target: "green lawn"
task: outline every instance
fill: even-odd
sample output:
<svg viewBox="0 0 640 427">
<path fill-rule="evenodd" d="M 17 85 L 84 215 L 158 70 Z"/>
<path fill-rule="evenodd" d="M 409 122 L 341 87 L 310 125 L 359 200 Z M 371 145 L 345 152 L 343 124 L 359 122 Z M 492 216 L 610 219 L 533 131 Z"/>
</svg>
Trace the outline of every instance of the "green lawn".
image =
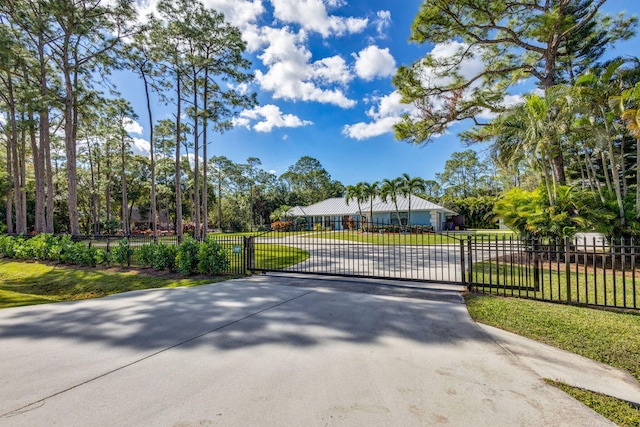
<svg viewBox="0 0 640 427">
<path fill-rule="evenodd" d="M 640 381 L 640 312 L 629 313 L 607 311 L 581 307 L 561 305 L 529 300 L 477 294 L 468 294 L 466 298 L 467 307 L 474 320 L 542 342 L 627 371 Z M 640 409 L 632 407 L 626 402 L 562 385 L 562 388 L 587 405 L 620 425 L 629 426 L 640 426 Z"/>
<path fill-rule="evenodd" d="M 65 266 L 0 260 L 0 308 L 102 297 L 113 294 L 135 290 L 155 288 L 166 288 L 184 286 L 194 286 L 226 280 L 239 276 L 224 276 L 209 278 L 191 278 L 161 277 L 145 274 L 145 268 L 140 273 L 94 269 L 77 269 Z"/>
<path fill-rule="evenodd" d="M 311 239 L 318 238 L 350 241 L 382 245 L 425 245 L 448 244 L 458 244 L 460 239 L 439 234 L 428 233 L 416 234 L 388 233 L 359 233 L 353 230 L 344 230 L 345 231 L 310 232 L 304 236 Z"/>
<path fill-rule="evenodd" d="M 500 285 L 497 287 L 484 290 L 504 295 L 517 295 L 540 299 L 556 301 L 567 301 L 570 292 L 571 301 L 580 303 L 631 308 L 640 308 L 640 277 L 634 278 L 621 272 L 614 274 L 609 269 L 605 274 L 601 269 L 596 273 L 585 271 L 583 266 L 570 265 L 571 271 L 567 274 L 562 263 L 559 268 L 549 268 L 547 263 L 540 269 L 539 288 L 534 288 L 532 267 L 520 266 L 516 264 L 500 263 L 486 261 L 473 264 L 472 282 L 489 285 Z"/>
<path fill-rule="evenodd" d="M 310 253 L 301 249 L 289 246 L 269 244 L 255 244 L 255 267 L 258 269 L 282 269 L 299 263 L 304 261 L 310 257 Z"/>
</svg>

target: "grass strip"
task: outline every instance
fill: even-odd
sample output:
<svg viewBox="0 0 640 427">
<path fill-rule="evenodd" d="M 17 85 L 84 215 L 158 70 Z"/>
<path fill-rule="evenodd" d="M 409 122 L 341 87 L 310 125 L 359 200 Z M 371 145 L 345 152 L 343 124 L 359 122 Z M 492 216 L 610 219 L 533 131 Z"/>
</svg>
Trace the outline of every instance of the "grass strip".
<svg viewBox="0 0 640 427">
<path fill-rule="evenodd" d="M 85 269 L 80 269 L 57 265 L 0 260 L 0 308 L 4 308 L 53 302 L 70 301 L 92 298 L 97 298 L 128 291 L 157 288 L 163 288 L 195 286 L 222 281 L 237 277 L 232 275 L 213 277 L 203 277 L 199 276 L 186 278 L 171 274 L 167 274 L 163 277 L 157 274 L 145 274 L 151 273 L 151 269 L 141 269 L 133 271 L 123 271 L 119 269 L 110 269 L 104 270 L 95 268 Z"/>
<path fill-rule="evenodd" d="M 609 311 L 491 295 L 470 293 L 465 298 L 470 315 L 474 320 L 542 342 L 627 371 L 640 381 L 640 313 L 632 313 Z M 618 425 L 640 427 L 640 410 L 627 402 L 608 396 L 569 386 L 564 384 L 546 380 L 564 391 Z"/>
<path fill-rule="evenodd" d="M 596 412 L 620 426 L 627 427 L 640 427 L 640 408 L 638 408 L 628 402 L 613 397 L 583 389 L 574 387 L 563 383 L 550 380 L 544 380 L 548 383 L 562 390 L 587 406 Z"/>
<path fill-rule="evenodd" d="M 542 342 L 627 371 L 640 381 L 640 317 L 640 313 L 597 310 L 590 308 L 555 304 L 537 301 L 480 294 L 467 294 L 466 301 L 469 312 L 474 320 Z"/>
</svg>

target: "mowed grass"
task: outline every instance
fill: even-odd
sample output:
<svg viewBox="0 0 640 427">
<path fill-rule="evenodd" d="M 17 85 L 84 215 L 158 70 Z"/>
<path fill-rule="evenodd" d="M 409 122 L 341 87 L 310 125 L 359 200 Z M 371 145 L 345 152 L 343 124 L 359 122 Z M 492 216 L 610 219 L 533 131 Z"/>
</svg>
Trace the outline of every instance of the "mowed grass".
<svg viewBox="0 0 640 427">
<path fill-rule="evenodd" d="M 542 342 L 627 371 L 640 381 L 640 313 L 608 311 L 529 300 L 472 293 L 466 296 L 466 301 L 469 312 L 474 320 Z M 627 426 L 640 426 L 640 410 L 623 401 L 606 396 L 562 385 L 561 388 L 599 413 L 620 425 Z"/>
<path fill-rule="evenodd" d="M 540 267 L 539 289 L 533 289 L 533 269 L 530 267 L 485 261 L 474 264 L 472 282 L 500 286 L 492 288 L 491 292 L 506 295 L 517 295 L 554 301 L 564 301 L 569 300 L 579 303 L 614 307 L 635 308 L 640 308 L 640 281 L 634 283 L 633 277 L 628 277 L 619 271 L 614 274 L 609 270 L 604 274 L 600 268 L 596 273 L 584 270 L 583 266 L 570 265 L 571 270 L 567 278 L 563 263 L 559 268 Z"/>
<path fill-rule="evenodd" d="M 15 261 L 0 259 L 0 308 L 4 308 L 102 297 L 123 292 L 146 289 L 197 286 L 241 277 L 240 274 L 209 277 L 182 277 L 177 274 L 163 273 L 147 268 L 128 271 L 120 269 L 103 269 L 99 268 L 83 269 L 67 266 Z M 269 244 L 255 244 L 255 268 L 274 269 L 281 269 L 301 262 L 309 258 L 309 253 L 303 250 L 288 246 Z M 232 269 L 239 270 L 242 265 L 242 254 L 232 254 L 232 245 L 228 244 Z"/>
<path fill-rule="evenodd" d="M 144 270 L 133 272 L 93 269 L 77 269 L 65 266 L 0 260 L 0 308 L 4 308 L 46 303 L 96 298 L 128 291 L 157 288 L 166 288 L 188 286 L 195 286 L 227 280 L 239 276 L 223 276 L 207 278 L 198 277 L 194 278 L 160 277 L 153 275 L 144 274 Z"/>
<path fill-rule="evenodd" d="M 417 234 L 387 233 L 378 233 L 374 232 L 368 233 L 361 233 L 351 230 L 345 230 L 343 231 L 317 232 L 310 233 L 304 236 L 311 239 L 318 238 L 340 240 L 381 245 L 424 245 L 455 244 L 460 242 L 460 239 L 440 234 L 427 233 Z"/>
<path fill-rule="evenodd" d="M 309 252 L 298 248 L 283 245 L 267 244 L 259 243 L 255 245 L 255 267 L 259 269 L 282 269 L 297 264 L 306 260 L 310 257 Z"/>
<path fill-rule="evenodd" d="M 619 426 L 630 427 L 640 427 L 640 409 L 629 403 L 613 397 L 568 385 L 550 380 L 546 380 L 549 384 L 554 385 L 592 409 L 615 423 Z"/>
</svg>

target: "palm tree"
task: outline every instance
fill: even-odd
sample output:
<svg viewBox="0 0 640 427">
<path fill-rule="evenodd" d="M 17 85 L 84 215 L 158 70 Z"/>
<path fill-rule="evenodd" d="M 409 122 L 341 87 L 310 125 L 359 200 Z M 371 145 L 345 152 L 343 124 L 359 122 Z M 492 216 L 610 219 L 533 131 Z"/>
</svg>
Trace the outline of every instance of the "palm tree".
<svg viewBox="0 0 640 427">
<path fill-rule="evenodd" d="M 610 63 L 603 70 L 593 69 L 589 70 L 577 80 L 574 86 L 574 90 L 580 109 L 581 117 L 576 123 L 583 130 L 582 135 L 585 140 L 592 139 L 599 147 L 602 163 L 606 164 L 605 152 L 609 158 L 609 167 L 604 167 L 603 171 L 609 191 L 615 191 L 619 217 L 624 225 L 625 219 L 623 196 L 623 190 L 625 171 L 624 150 L 620 149 L 620 159 L 616 156 L 614 146 L 614 116 L 609 108 L 615 109 L 617 105 L 610 105 L 609 101 L 612 97 L 612 93 L 620 87 L 622 73 L 625 69 L 619 70 L 625 61 L 619 59 Z M 605 203 L 600 185 L 596 185 L 601 201 Z M 590 162 L 590 158 L 585 147 L 585 158 Z M 587 173 L 592 164 L 587 163 Z M 612 173 L 607 172 L 610 168 Z"/>
<path fill-rule="evenodd" d="M 376 182 L 370 183 L 363 183 L 364 193 L 366 197 L 369 201 L 370 212 L 369 221 L 369 226 L 366 228 L 370 231 L 373 225 L 373 203 L 375 198 L 379 195 L 380 191 L 379 186 L 379 182 Z"/>
<path fill-rule="evenodd" d="M 362 202 L 366 201 L 367 196 L 365 192 L 365 183 L 361 182 L 354 186 L 350 185 L 346 186 L 346 204 L 349 205 L 350 200 L 355 200 L 357 204 L 360 217 L 361 230 L 363 226 L 362 223 L 362 218 L 363 218 L 361 206 Z"/>
<path fill-rule="evenodd" d="M 634 87 L 624 91 L 620 97 L 612 98 L 612 102 L 619 105 L 620 116 L 631 136 L 635 138 L 637 143 L 636 156 L 637 167 L 636 178 L 636 218 L 640 218 L 640 83 L 636 83 Z M 630 106 L 627 105 L 627 101 L 631 101 Z"/>
<path fill-rule="evenodd" d="M 289 212 L 291 209 L 291 207 L 287 205 L 281 205 L 281 206 L 277 208 L 270 214 L 270 218 L 273 222 L 281 220 L 286 220 L 288 217 Z"/>
<path fill-rule="evenodd" d="M 564 167 L 558 159 L 562 153 L 561 146 L 563 135 L 567 134 L 569 120 L 572 116 L 572 106 L 570 102 L 570 90 L 568 86 L 558 85 L 547 89 L 547 93 L 542 96 L 535 94 L 526 95 L 523 103 L 513 108 L 509 112 L 498 117 L 481 132 L 483 138 L 495 138 L 498 146 L 499 154 L 503 163 L 507 163 L 511 159 L 523 156 L 533 162 L 542 172 L 551 206 L 555 204 L 557 186 L 564 183 Z"/>
<path fill-rule="evenodd" d="M 396 178 L 392 180 L 386 179 L 383 180 L 382 185 L 380 189 L 380 197 L 386 202 L 389 198 L 394 204 L 398 222 L 398 226 L 402 226 L 398 205 L 398 197 L 401 193 L 402 182 L 401 178 Z"/>
<path fill-rule="evenodd" d="M 417 177 L 411 178 L 406 172 L 400 177 L 401 185 L 401 194 L 408 198 L 408 211 L 407 226 L 410 227 L 411 225 L 411 196 L 425 191 L 425 181 L 421 178 Z"/>
</svg>

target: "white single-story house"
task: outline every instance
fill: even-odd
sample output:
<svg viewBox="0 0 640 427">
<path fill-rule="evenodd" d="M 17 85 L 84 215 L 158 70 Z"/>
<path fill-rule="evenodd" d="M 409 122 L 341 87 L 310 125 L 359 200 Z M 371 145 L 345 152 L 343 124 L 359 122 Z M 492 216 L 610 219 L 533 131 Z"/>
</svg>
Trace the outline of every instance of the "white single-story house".
<svg viewBox="0 0 640 427">
<path fill-rule="evenodd" d="M 287 213 L 290 217 L 305 218 L 309 229 L 312 229 L 315 224 L 321 224 L 325 227 L 335 230 L 340 230 L 348 228 L 348 223 L 355 221 L 358 228 L 361 220 L 369 222 L 370 206 L 368 201 L 361 203 L 362 219 L 356 202 L 353 198 L 347 203 L 347 198 L 331 198 L 306 207 L 298 206 L 294 207 Z M 452 217 L 457 215 L 457 213 L 412 194 L 411 199 L 411 226 L 432 226 L 434 231 L 440 231 L 444 229 L 444 224 Z M 372 220 L 374 225 L 398 225 L 398 216 L 395 205 L 389 198 L 386 202 L 377 196 L 373 201 L 373 216 Z M 409 197 L 397 196 L 397 207 L 402 225 L 407 225 L 409 214 Z"/>
</svg>

